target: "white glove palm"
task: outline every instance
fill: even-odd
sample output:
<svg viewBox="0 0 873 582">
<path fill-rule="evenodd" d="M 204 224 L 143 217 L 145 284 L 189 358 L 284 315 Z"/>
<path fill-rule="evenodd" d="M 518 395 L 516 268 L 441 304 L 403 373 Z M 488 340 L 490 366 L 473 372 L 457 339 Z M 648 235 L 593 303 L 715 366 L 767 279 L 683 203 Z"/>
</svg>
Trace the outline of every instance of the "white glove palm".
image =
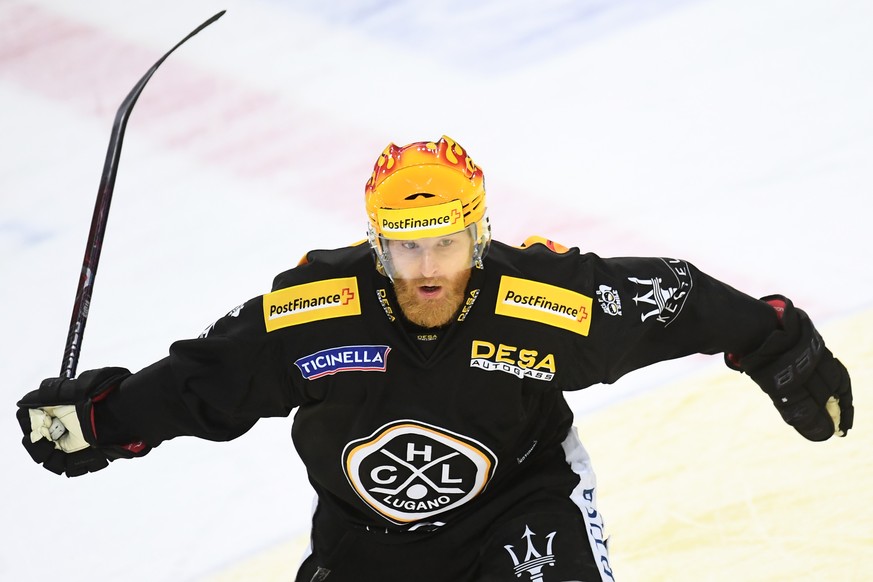
<svg viewBox="0 0 873 582">
<path fill-rule="evenodd" d="M 90 447 L 83 434 L 74 404 L 29 409 L 31 425 L 30 440 L 34 443 L 43 438 L 53 442 L 56 448 L 70 454 Z"/>
</svg>

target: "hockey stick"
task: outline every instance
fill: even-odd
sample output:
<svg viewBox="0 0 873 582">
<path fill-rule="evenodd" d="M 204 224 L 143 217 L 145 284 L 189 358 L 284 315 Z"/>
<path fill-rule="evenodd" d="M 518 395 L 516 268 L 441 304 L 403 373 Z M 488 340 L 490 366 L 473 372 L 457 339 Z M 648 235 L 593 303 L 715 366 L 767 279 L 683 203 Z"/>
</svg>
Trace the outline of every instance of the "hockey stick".
<svg viewBox="0 0 873 582">
<path fill-rule="evenodd" d="M 196 28 L 159 59 L 138 82 L 124 100 L 117 111 L 112 130 L 102 174 L 87 242 L 62 363 L 60 375 L 69 378 L 74 377 L 78 363 L 85 326 L 88 315 L 93 287 L 104 237 L 107 219 L 114 188 L 126 125 L 135 104 L 148 81 L 164 61 L 180 46 L 226 13 L 223 9 Z"/>
</svg>

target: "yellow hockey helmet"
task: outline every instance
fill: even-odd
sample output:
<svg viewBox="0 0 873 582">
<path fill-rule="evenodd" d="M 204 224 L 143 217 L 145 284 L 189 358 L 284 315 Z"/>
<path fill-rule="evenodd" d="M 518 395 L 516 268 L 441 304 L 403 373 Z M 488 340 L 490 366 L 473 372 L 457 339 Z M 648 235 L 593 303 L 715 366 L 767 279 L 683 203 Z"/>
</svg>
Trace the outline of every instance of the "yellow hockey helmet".
<svg viewBox="0 0 873 582">
<path fill-rule="evenodd" d="M 368 234 L 370 243 L 376 253 L 378 267 L 387 275 L 393 278 L 393 271 L 384 239 L 408 240 L 446 235 L 468 229 L 474 242 L 470 265 L 480 268 L 490 240 L 490 227 L 486 214 L 484 174 L 460 145 L 446 135 L 437 142 L 415 142 L 401 147 L 391 143 L 382 152 L 365 187 L 365 201 L 369 222 Z"/>
</svg>

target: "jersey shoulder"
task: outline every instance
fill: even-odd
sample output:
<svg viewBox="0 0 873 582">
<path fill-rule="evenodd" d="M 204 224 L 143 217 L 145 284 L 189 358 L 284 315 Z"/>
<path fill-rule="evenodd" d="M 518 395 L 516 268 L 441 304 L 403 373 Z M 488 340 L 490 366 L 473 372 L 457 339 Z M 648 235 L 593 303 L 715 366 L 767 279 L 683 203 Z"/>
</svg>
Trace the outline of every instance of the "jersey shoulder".
<svg viewBox="0 0 873 582">
<path fill-rule="evenodd" d="M 273 291 L 293 286 L 330 278 L 358 276 L 375 272 L 375 264 L 369 247 L 364 240 L 351 245 L 335 249 L 322 249 L 309 251 L 299 260 L 298 265 L 275 276 L 272 287 Z"/>
<path fill-rule="evenodd" d="M 538 244 L 543 246 L 552 251 L 559 254 L 564 254 L 569 252 L 570 248 L 548 238 L 537 235 L 533 235 L 526 238 L 524 242 L 522 242 L 519 248 L 524 249 L 533 247 Z"/>
<path fill-rule="evenodd" d="M 494 267 L 533 273 L 547 273 L 556 269 L 563 270 L 572 264 L 578 268 L 588 262 L 591 255 L 581 253 L 578 247 L 569 247 L 541 236 L 530 236 L 520 245 L 516 246 L 497 241 L 492 241 L 492 246 L 488 254 Z"/>
</svg>

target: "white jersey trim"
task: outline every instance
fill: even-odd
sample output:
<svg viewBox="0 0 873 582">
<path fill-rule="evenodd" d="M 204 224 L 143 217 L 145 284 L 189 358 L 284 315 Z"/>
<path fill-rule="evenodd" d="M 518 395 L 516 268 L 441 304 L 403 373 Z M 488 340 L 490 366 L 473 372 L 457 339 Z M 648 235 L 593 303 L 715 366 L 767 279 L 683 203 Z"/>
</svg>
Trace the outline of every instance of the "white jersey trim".
<svg viewBox="0 0 873 582">
<path fill-rule="evenodd" d="M 616 582 L 610 564 L 606 542 L 607 538 L 605 531 L 603 518 L 596 508 L 596 477 L 591 464 L 590 457 L 580 441 L 576 428 L 572 427 L 562 445 L 566 460 L 572 471 L 578 475 L 581 480 L 571 493 L 570 498 L 580 509 L 587 527 L 588 538 L 591 549 L 601 575 L 601 580 L 605 582 Z"/>
</svg>

